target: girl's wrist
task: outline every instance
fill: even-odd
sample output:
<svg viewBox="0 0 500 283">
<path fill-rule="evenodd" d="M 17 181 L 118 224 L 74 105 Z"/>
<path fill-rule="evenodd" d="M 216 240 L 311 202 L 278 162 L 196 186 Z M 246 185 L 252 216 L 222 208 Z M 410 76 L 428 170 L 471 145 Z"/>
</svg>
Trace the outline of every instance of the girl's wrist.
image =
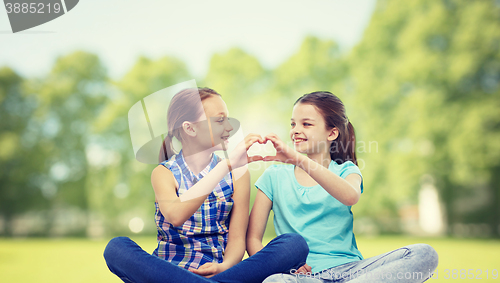
<svg viewBox="0 0 500 283">
<path fill-rule="evenodd" d="M 229 263 L 225 261 L 223 261 L 223 262 L 219 264 L 220 272 L 222 272 L 232 267 L 232 266 L 234 266 Z"/>
<path fill-rule="evenodd" d="M 216 165 L 216 167 L 221 168 L 217 170 L 222 170 L 226 173 L 225 174 L 229 173 L 232 169 L 231 165 L 231 161 L 228 159 L 223 159 Z"/>
<path fill-rule="evenodd" d="M 297 159 L 296 157 L 294 165 L 301 168 L 305 170 L 307 168 L 305 168 L 309 158 L 307 156 L 300 154 L 298 154 Z"/>
</svg>

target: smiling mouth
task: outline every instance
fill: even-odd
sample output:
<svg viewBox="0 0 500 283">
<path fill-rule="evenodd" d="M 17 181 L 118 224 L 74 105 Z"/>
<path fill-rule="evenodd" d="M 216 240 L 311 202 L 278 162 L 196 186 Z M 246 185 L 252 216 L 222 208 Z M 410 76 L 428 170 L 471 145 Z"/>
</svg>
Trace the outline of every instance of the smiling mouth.
<svg viewBox="0 0 500 283">
<path fill-rule="evenodd" d="M 294 141 L 295 145 L 296 144 L 307 141 L 307 139 L 297 138 L 295 138 Z"/>
<path fill-rule="evenodd" d="M 221 139 L 225 141 L 227 141 L 229 138 L 229 136 L 222 136 Z"/>
</svg>

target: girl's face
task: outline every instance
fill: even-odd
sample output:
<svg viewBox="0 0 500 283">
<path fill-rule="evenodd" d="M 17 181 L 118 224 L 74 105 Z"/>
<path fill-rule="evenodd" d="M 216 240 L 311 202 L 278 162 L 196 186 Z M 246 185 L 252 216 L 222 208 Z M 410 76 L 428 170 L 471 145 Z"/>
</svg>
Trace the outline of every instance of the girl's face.
<svg viewBox="0 0 500 283">
<path fill-rule="evenodd" d="M 330 143 L 337 138 L 338 134 L 337 128 L 327 129 L 325 121 L 323 117 L 314 106 L 310 104 L 299 103 L 294 106 L 292 114 L 290 136 L 293 142 L 295 150 L 301 153 L 310 154 L 314 154 L 329 153 Z"/>
<path fill-rule="evenodd" d="M 199 142 L 207 146 L 208 148 L 216 146 L 216 150 L 222 150 L 222 144 L 227 144 L 230 133 L 233 129 L 233 128 L 229 122 L 227 106 L 220 96 L 212 96 L 203 100 L 202 104 L 205 111 L 206 121 L 200 123 L 199 132 Z"/>
</svg>

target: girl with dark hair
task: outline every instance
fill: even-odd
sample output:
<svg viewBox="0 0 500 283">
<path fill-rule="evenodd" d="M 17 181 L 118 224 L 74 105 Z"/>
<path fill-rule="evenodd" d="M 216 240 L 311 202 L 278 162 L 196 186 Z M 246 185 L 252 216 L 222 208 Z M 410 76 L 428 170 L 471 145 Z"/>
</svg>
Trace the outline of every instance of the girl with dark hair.
<svg viewBox="0 0 500 283">
<path fill-rule="evenodd" d="M 212 89 L 204 88 L 182 90 L 174 96 L 167 111 L 168 132 L 159 155 L 160 163 L 152 172 L 151 180 L 155 195 L 155 214 L 158 245 L 152 255 L 146 252 L 128 237 L 118 237 L 111 240 L 104 251 L 104 256 L 109 269 L 125 282 L 261 282 L 268 276 L 277 272 L 286 272 L 304 264 L 308 249 L 304 240 L 299 234 L 285 234 L 273 240 L 257 254 L 241 262 L 245 249 L 245 239 L 248 220 L 250 180 L 249 174 L 244 165 L 250 162 L 264 159 L 259 156 L 247 157 L 247 150 L 254 143 L 264 143 L 263 137 L 251 133 L 231 153 L 225 161 L 214 154 L 215 150 L 225 150 L 230 134 L 234 129 L 228 117 L 228 110 L 220 95 Z M 172 137 L 178 138 L 183 149 L 177 153 L 172 148 Z"/>
<path fill-rule="evenodd" d="M 291 121 L 290 137 L 293 141 L 294 149 L 287 146 L 276 134 L 270 134 L 264 138 L 272 142 L 277 152 L 275 156 L 264 157 L 264 161 L 278 161 L 286 164 L 269 166 L 254 185 L 259 189 L 251 212 L 247 238 L 247 251 L 249 255 L 257 254 L 263 247 L 262 240 L 270 210 L 274 211 L 274 226 L 277 236 L 287 233 L 297 233 L 304 237 L 310 249 L 306 264 L 288 274 L 276 274 L 267 278 L 264 282 L 419 282 L 427 280 L 437 266 L 438 256 L 433 248 L 424 244 L 410 245 L 372 258 L 364 259 L 358 249 L 353 231 L 353 215 L 350 207 L 357 203 L 363 190 L 362 176 L 357 164 L 355 149 L 355 135 L 354 128 L 347 117 L 344 105 L 339 98 L 329 92 L 313 92 L 300 97 L 294 104 Z"/>
</svg>

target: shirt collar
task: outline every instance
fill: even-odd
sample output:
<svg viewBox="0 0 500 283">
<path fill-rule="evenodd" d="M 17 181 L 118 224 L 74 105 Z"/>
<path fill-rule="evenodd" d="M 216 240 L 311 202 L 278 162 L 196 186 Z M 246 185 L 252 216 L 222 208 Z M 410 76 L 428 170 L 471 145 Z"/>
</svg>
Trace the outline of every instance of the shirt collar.
<svg viewBox="0 0 500 283">
<path fill-rule="evenodd" d="M 184 176 L 188 177 L 189 180 L 194 184 L 200 180 L 202 178 L 207 175 L 209 171 L 210 171 L 217 165 L 218 161 L 216 156 L 213 152 L 211 155 L 211 160 L 207 166 L 197 175 L 194 174 L 188 166 L 186 162 L 185 161 L 183 154 L 182 149 L 181 150 L 178 154 L 177 153 L 176 160 L 179 165 Z"/>
</svg>

